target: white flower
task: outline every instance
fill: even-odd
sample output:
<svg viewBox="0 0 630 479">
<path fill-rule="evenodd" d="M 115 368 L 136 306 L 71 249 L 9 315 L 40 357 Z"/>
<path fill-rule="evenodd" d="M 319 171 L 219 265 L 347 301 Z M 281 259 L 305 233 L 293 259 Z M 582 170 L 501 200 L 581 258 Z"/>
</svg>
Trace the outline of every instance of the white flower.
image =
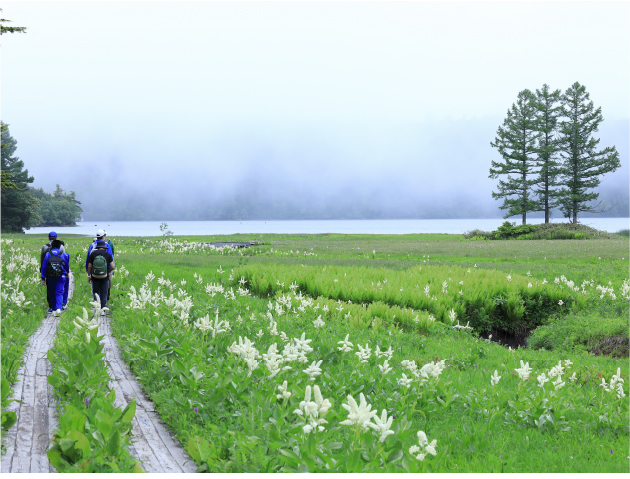
<svg viewBox="0 0 630 479">
<path fill-rule="evenodd" d="M 576 376 L 576 372 L 575 371 L 569 379 L 572 381 L 570 382 L 575 382 L 577 378 Z"/>
<path fill-rule="evenodd" d="M 558 304 L 561 306 L 564 304 L 563 300 L 559 300 Z"/>
<path fill-rule="evenodd" d="M 389 365 L 389 364 L 388 360 L 385 360 L 382 366 L 379 364 L 378 366 L 382 374 L 384 375 L 391 371 L 392 369 Z"/>
<path fill-rule="evenodd" d="M 371 355 L 371 350 L 367 344 L 366 345 L 364 349 L 359 343 L 357 346 L 359 350 L 359 351 L 355 353 L 358 357 L 361 363 L 366 363 L 370 357 Z"/>
<path fill-rule="evenodd" d="M 561 361 L 559 361 L 557 366 L 554 366 L 549 372 L 549 377 L 552 378 L 559 376 L 563 374 L 564 374 L 564 369 L 561 364 Z"/>
<path fill-rule="evenodd" d="M 407 387 L 407 388 L 411 385 L 412 379 L 407 377 L 403 372 L 402 374 L 402 378 L 398 379 L 397 380 L 398 385 L 401 387 Z"/>
<path fill-rule="evenodd" d="M 288 391 L 288 384 L 286 380 L 285 380 L 282 385 L 278 385 L 277 388 L 280 392 L 281 394 L 276 395 L 277 399 L 285 398 L 287 399 L 291 397 L 292 393 Z"/>
<path fill-rule="evenodd" d="M 320 366 L 322 362 L 322 360 L 321 360 L 317 362 L 313 361 L 312 364 L 306 369 L 302 371 L 308 375 L 309 375 L 309 380 L 314 381 L 315 380 L 317 376 L 321 375 L 321 370 Z"/>
<path fill-rule="evenodd" d="M 494 375 L 491 376 L 491 385 L 494 386 L 498 383 L 501 377 L 502 376 L 498 376 L 498 372 L 499 371 L 495 370 Z"/>
<path fill-rule="evenodd" d="M 419 448 L 415 447 L 410 448 L 409 452 L 412 454 L 424 448 L 424 453 L 419 454 L 416 456 L 416 460 L 423 461 L 427 454 L 435 456 L 437 455 L 436 447 L 437 445 L 437 440 L 434 440 L 429 443 L 426 434 L 422 431 L 418 431 L 417 435 L 420 447 Z M 414 452 L 412 453 L 412 448 Z"/>
<path fill-rule="evenodd" d="M 380 432 L 379 442 L 383 443 L 387 436 L 396 433 L 390 430 L 393 420 L 393 416 L 388 419 L 387 415 L 387 411 L 383 408 L 382 413 L 380 419 L 377 414 L 374 417 L 374 421 L 376 426 L 375 431 Z"/>
<path fill-rule="evenodd" d="M 358 405 L 351 395 L 347 395 L 348 404 L 342 404 L 342 407 L 349 412 L 348 419 L 347 419 L 339 423 L 342 425 L 357 425 L 364 430 L 369 427 L 376 429 L 376 425 L 369 421 L 377 414 L 377 410 L 371 411 L 371 405 L 368 405 L 362 392 L 360 395 L 360 402 Z"/>
<path fill-rule="evenodd" d="M 300 339 L 294 338 L 294 341 L 298 350 L 303 352 L 306 353 L 313 351 L 309 344 L 312 340 L 313 339 L 306 339 L 305 337 L 305 333 L 302 333 L 301 337 Z"/>
<path fill-rule="evenodd" d="M 539 385 L 539 387 L 544 387 L 544 384 L 549 381 L 549 378 L 547 378 L 544 372 L 537 377 L 537 378 Z"/>
<path fill-rule="evenodd" d="M 322 319 L 321 315 L 320 314 L 314 322 L 313 320 L 313 324 L 315 328 L 323 327 L 325 324 L 325 323 Z"/>
<path fill-rule="evenodd" d="M 568 360 L 565 360 L 565 367 L 567 367 L 567 368 L 573 364 L 570 360 L 566 359 Z"/>
<path fill-rule="evenodd" d="M 449 311 L 449 318 L 452 324 L 454 322 L 457 316 L 456 311 L 455 313 L 454 309 L 451 309 L 450 313 Z"/>
<path fill-rule="evenodd" d="M 557 379 L 551 384 L 553 384 L 555 389 L 558 389 L 564 386 L 565 384 L 566 383 L 562 381 L 562 376 L 560 375 L 558 375 Z"/>
<path fill-rule="evenodd" d="M 265 334 L 264 333 L 262 329 L 260 329 L 256 336 L 259 338 L 263 338 L 261 337 Z"/>
<path fill-rule="evenodd" d="M 337 349 L 342 352 L 348 352 L 352 350 L 353 348 L 353 344 L 348 340 L 349 336 L 349 334 L 348 333 L 343 341 L 340 341 L 337 343 L 343 345 Z"/>
<path fill-rule="evenodd" d="M 521 368 L 519 368 L 515 369 L 521 380 L 525 380 L 529 378 L 531 372 L 531 368 L 530 368 L 528 363 L 529 362 L 525 363 L 521 360 L 520 359 Z"/>
</svg>

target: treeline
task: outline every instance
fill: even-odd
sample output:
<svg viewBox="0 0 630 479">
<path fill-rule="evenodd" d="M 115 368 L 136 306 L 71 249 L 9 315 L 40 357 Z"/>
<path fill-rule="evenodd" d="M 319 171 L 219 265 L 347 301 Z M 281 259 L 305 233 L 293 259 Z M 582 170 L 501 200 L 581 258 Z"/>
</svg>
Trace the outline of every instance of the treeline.
<svg viewBox="0 0 630 479">
<path fill-rule="evenodd" d="M 52 194 L 46 193 L 41 189 L 35 189 L 29 186 L 34 181 L 34 177 L 29 175 L 22 161 L 14 155 L 17 148 L 17 142 L 10 134 L 8 125 L 0 122 L 1 132 L 1 164 L 2 174 L 1 197 L 1 216 L 0 220 L 2 232 L 21 232 L 32 227 L 41 226 L 74 226 L 81 217 L 82 210 L 74 192 L 67 193 L 57 184 L 56 189 Z"/>
<path fill-rule="evenodd" d="M 498 129 L 496 139 L 490 144 L 501 154 L 501 161 L 491 161 L 490 178 L 499 178 L 498 191 L 491 194 L 494 199 L 503 199 L 502 210 L 508 210 L 505 218 L 517 215 L 522 215 L 522 225 L 526 224 L 527 213 L 545 211 L 545 223 L 549 222 L 551 211 L 556 208 L 573 223 L 578 223 L 578 214 L 585 212 L 604 212 L 601 203 L 593 203 L 600 195 L 592 190 L 597 187 L 606 173 L 613 172 L 620 167 L 619 154 L 614 146 L 599 149 L 599 140 L 593 136 L 603 119 L 600 108 L 595 108 L 584 86 L 576 82 L 563 93 L 559 90 L 552 91 L 546 84 L 534 93 L 527 89 L 519 93 L 515 104 L 508 110 L 506 119 Z"/>
</svg>

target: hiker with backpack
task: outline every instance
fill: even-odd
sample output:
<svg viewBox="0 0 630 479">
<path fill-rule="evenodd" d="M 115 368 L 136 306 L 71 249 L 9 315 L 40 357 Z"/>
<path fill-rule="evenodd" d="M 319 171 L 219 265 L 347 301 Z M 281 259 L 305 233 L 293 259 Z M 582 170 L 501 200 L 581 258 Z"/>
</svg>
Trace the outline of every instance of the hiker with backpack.
<svg viewBox="0 0 630 479">
<path fill-rule="evenodd" d="M 52 242 L 51 246 L 53 246 L 51 250 L 45 254 L 40 271 L 42 279 L 42 284 L 46 285 L 47 289 L 47 295 L 49 303 L 49 308 L 48 312 L 60 313 L 63 306 L 64 294 L 64 285 L 68 280 L 69 266 L 59 248 L 61 246 L 60 242 L 57 240 Z"/>
<path fill-rule="evenodd" d="M 86 272 L 88 267 L 88 260 L 91 254 L 95 248 L 98 241 L 103 241 L 106 245 L 107 249 L 113 259 L 114 255 L 114 247 L 111 241 L 106 239 L 106 231 L 102 229 L 99 229 L 93 242 L 88 249 L 86 260 Z M 107 299 L 109 300 L 112 283 L 112 278 L 113 272 L 110 272 L 109 279 L 107 294 Z"/>
<path fill-rule="evenodd" d="M 109 284 L 109 272 L 115 268 L 114 260 L 107 247 L 107 243 L 101 240 L 96 242 L 95 248 L 90 254 L 87 261 L 87 267 L 88 281 L 92 284 L 93 298 L 96 301 L 96 294 L 100 297 L 101 308 L 105 308 L 107 304 Z"/>
<path fill-rule="evenodd" d="M 64 283 L 63 299 L 62 304 L 62 310 L 67 310 L 67 305 L 69 293 L 69 286 L 70 280 L 69 282 L 70 268 L 70 255 L 66 252 L 62 252 L 61 256 L 64 261 L 65 269 L 67 272 Z M 64 246 L 60 240 L 58 245 L 54 240 L 52 243 L 53 247 L 57 246 L 61 248 Z"/>
<path fill-rule="evenodd" d="M 57 240 L 57 233 L 53 231 L 51 231 L 48 236 L 49 240 L 49 242 L 42 247 L 40 257 L 40 270 L 43 263 L 46 253 L 50 251 L 52 248 L 51 244 L 53 240 Z M 64 243 L 64 242 L 59 240 L 61 245 L 60 250 L 63 254 L 65 252 Z"/>
<path fill-rule="evenodd" d="M 59 247 L 61 254 L 65 253 L 65 246 L 63 241 L 57 239 L 57 232 L 51 231 L 48 236 L 49 242 L 42 247 L 40 257 L 40 270 L 41 270 L 46 253 L 48 253 L 53 248 L 52 243 L 55 241 L 59 241 L 60 245 Z M 47 299 L 49 307 L 49 311 L 54 305 L 54 300 L 52 300 L 48 294 L 48 288 L 47 291 Z M 68 281 L 66 281 L 65 286 L 64 294 L 66 299 L 67 297 Z M 63 303 L 67 302 L 67 300 Z"/>
</svg>

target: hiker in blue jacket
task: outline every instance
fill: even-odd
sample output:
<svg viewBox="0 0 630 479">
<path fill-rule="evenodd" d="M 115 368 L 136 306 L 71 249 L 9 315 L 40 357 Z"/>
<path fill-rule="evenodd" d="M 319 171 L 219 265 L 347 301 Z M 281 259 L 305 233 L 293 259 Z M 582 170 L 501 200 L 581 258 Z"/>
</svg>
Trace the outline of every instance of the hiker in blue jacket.
<svg viewBox="0 0 630 479">
<path fill-rule="evenodd" d="M 70 264 L 69 266 L 70 258 L 69 253 L 64 252 L 60 255 L 64 261 L 65 269 L 68 273 L 66 274 L 66 278 L 64 282 L 63 300 L 62 303 L 63 303 L 62 308 L 63 310 L 67 309 L 67 305 L 69 292 L 69 280 Z"/>
<path fill-rule="evenodd" d="M 48 312 L 60 313 L 63 304 L 64 284 L 67 280 L 67 276 L 69 271 L 60 251 L 58 247 L 53 247 L 50 252 L 47 252 L 44 258 L 41 269 L 42 284 L 46 284 L 50 303 L 50 307 Z"/>
</svg>

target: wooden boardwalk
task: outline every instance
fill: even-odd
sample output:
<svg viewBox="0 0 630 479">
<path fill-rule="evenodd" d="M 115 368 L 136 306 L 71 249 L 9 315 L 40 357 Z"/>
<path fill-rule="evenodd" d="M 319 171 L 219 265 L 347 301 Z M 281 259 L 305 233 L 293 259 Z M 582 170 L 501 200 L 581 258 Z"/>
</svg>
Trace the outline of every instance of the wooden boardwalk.
<svg viewBox="0 0 630 479">
<path fill-rule="evenodd" d="M 7 409 L 16 412 L 17 422 L 7 433 L 3 441 L 8 451 L 1 456 L 1 473 L 40 473 L 57 472 L 49 463 L 46 453 L 51 445 L 51 438 L 58 425 L 57 411 L 52 386 L 48 385 L 47 377 L 52 371 L 47 356 L 48 350 L 53 347 L 59 320 L 53 313 L 48 313 L 42 324 L 29 340 L 29 344 L 24 355 L 24 363 L 18 371 L 17 381 L 13 386 L 14 398 L 24 403 L 13 402 Z M 145 471 L 174 473 L 195 472 L 196 466 L 171 433 L 161 424 L 152 404 L 144 395 L 139 385 L 121 358 L 116 340 L 112 337 L 109 318 L 103 315 L 98 335 L 104 335 L 107 368 L 111 379 L 108 386 L 116 392 L 115 405 L 123 407 L 135 397 L 137 405 L 136 413 L 132 423 L 132 439 L 131 454 L 140 461 Z M 71 274 L 69 301 L 74 289 L 74 279 Z"/>
</svg>

